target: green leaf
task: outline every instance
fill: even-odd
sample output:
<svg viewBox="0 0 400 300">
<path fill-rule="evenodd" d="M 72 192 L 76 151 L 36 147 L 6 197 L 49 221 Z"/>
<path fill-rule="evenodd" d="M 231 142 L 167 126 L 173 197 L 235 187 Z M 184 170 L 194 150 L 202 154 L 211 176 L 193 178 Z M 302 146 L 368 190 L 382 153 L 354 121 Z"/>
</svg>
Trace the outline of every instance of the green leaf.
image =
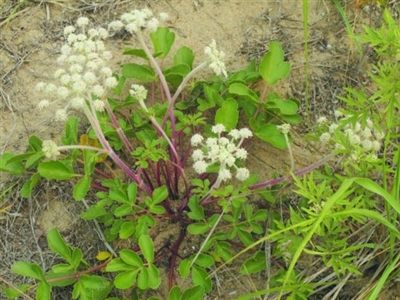
<svg viewBox="0 0 400 300">
<path fill-rule="evenodd" d="M 239 229 L 237 233 L 240 239 L 245 245 L 246 246 L 250 246 L 254 241 L 250 233 L 246 231 L 240 230 Z"/>
<path fill-rule="evenodd" d="M 166 186 L 162 186 L 158 188 L 157 188 L 153 191 L 152 198 L 152 202 L 153 204 L 157 204 L 163 201 L 167 198 L 168 194 L 168 190 Z"/>
<path fill-rule="evenodd" d="M 99 207 L 95 205 L 88 207 L 87 211 L 80 214 L 80 217 L 85 220 L 90 220 L 95 219 L 102 216 L 106 215 L 107 213 L 106 209 L 103 207 Z"/>
<path fill-rule="evenodd" d="M 106 269 L 107 272 L 113 272 L 131 270 L 135 270 L 136 268 L 126 263 L 120 258 L 116 258 L 112 260 L 107 264 Z"/>
<path fill-rule="evenodd" d="M 118 217 L 122 217 L 131 214 L 133 212 L 133 208 L 132 208 L 131 204 L 122 204 L 121 206 L 117 207 L 114 211 L 114 216 Z"/>
<path fill-rule="evenodd" d="M 284 52 L 281 45 L 277 42 L 271 41 L 269 44 L 269 50 L 264 56 L 261 61 L 259 68 L 260 74 L 264 80 L 268 85 L 272 85 L 276 84 L 278 80 L 286 78 L 290 72 L 290 63 L 284 61 Z"/>
<path fill-rule="evenodd" d="M 241 267 L 240 271 L 243 275 L 247 275 L 255 273 L 262 271 L 266 269 L 266 264 L 265 253 L 261 251 L 257 251 L 253 257 L 245 261 Z"/>
<path fill-rule="evenodd" d="M 60 273 L 65 273 L 72 272 L 74 267 L 69 264 L 64 263 L 60 263 L 60 264 L 53 265 L 51 268 L 51 270 L 55 273 L 59 274 Z M 46 275 L 47 277 L 47 274 Z"/>
<path fill-rule="evenodd" d="M 145 65 L 141 65 L 133 63 L 127 63 L 129 64 L 124 64 L 122 67 L 122 73 L 124 77 L 129 78 L 134 78 L 139 80 L 143 82 L 151 82 L 155 80 L 156 76 L 154 72 L 149 66 Z"/>
<path fill-rule="evenodd" d="M 205 219 L 204 210 L 204 208 L 203 207 L 199 205 L 198 200 L 199 202 L 198 197 L 197 197 L 194 196 L 189 199 L 188 207 L 190 208 L 190 212 L 188 213 L 188 217 L 193 220 L 201 220 Z"/>
<path fill-rule="evenodd" d="M 214 260 L 212 256 L 206 254 L 200 253 L 195 262 L 195 264 L 199 266 L 204 268 L 208 268 L 214 265 Z"/>
<path fill-rule="evenodd" d="M 205 85 L 204 88 L 204 93 L 207 100 L 211 103 L 215 103 L 219 105 L 222 105 L 224 101 L 224 100 L 221 96 L 216 89 L 208 85 Z"/>
<path fill-rule="evenodd" d="M 133 221 L 125 221 L 121 226 L 119 233 L 119 237 L 122 239 L 126 239 L 133 235 L 135 231 L 135 225 Z"/>
<path fill-rule="evenodd" d="M 48 244 L 51 250 L 59 255 L 67 261 L 70 262 L 72 258 L 71 256 L 72 254 L 71 248 L 66 244 L 64 240 L 61 236 L 57 229 L 53 228 L 48 232 L 47 238 Z"/>
<path fill-rule="evenodd" d="M 119 274 L 115 277 L 114 282 L 116 288 L 119 289 L 124 290 L 130 288 L 135 283 L 137 275 L 139 270 L 135 270 L 131 271 L 126 271 Z"/>
<path fill-rule="evenodd" d="M 206 223 L 193 223 L 189 225 L 187 229 L 190 234 L 197 235 L 206 233 L 209 229 L 210 228 L 208 224 Z"/>
<path fill-rule="evenodd" d="M 34 135 L 31 135 L 29 139 L 29 146 L 32 151 L 37 152 L 41 151 L 42 149 L 42 142 L 40 138 Z"/>
<path fill-rule="evenodd" d="M 227 131 L 229 131 L 235 128 L 237 124 L 239 118 L 239 114 L 238 105 L 235 99 L 232 98 L 228 98 L 222 105 L 222 107 L 217 110 L 215 117 L 215 124 L 223 124 L 225 127 Z"/>
<path fill-rule="evenodd" d="M 66 165 L 59 161 L 47 161 L 49 162 L 44 162 L 40 164 L 39 163 L 38 170 L 39 174 L 43 177 L 47 179 L 67 180 L 77 176 L 77 175 L 72 172 Z"/>
<path fill-rule="evenodd" d="M 22 284 L 24 285 L 19 285 L 15 287 L 12 288 L 0 287 L 8 298 L 9 299 L 21 299 L 22 297 L 22 293 L 25 293 L 30 287 L 31 289 L 31 285 L 27 284 Z"/>
<path fill-rule="evenodd" d="M 89 176 L 84 176 L 78 181 L 74 187 L 73 191 L 73 195 L 74 199 L 78 201 L 83 199 L 86 195 L 89 190 L 91 183 L 91 177 Z"/>
<path fill-rule="evenodd" d="M 182 46 L 176 52 L 174 56 L 174 65 L 178 65 L 183 64 L 187 65 L 191 70 L 193 67 L 194 55 L 193 51 L 189 48 L 188 47 Z"/>
<path fill-rule="evenodd" d="M 25 276 L 36 279 L 41 281 L 45 281 L 44 273 L 43 272 L 41 268 L 36 264 L 20 261 L 18 261 L 12 265 L 11 270 L 15 273 L 19 275 Z"/>
<path fill-rule="evenodd" d="M 24 184 L 21 189 L 21 196 L 25 198 L 26 198 L 30 197 L 31 193 L 36 186 L 37 184 L 40 180 L 40 174 L 36 173 L 30 177 Z"/>
<path fill-rule="evenodd" d="M 79 277 L 80 284 L 81 283 L 85 289 L 89 289 L 96 290 L 104 289 L 110 283 L 104 278 L 99 276 L 93 275 L 83 275 Z"/>
<path fill-rule="evenodd" d="M 154 245 L 152 239 L 147 235 L 142 235 L 139 239 L 138 243 L 143 255 L 148 263 L 152 263 L 154 259 Z"/>
<path fill-rule="evenodd" d="M 55 272 L 51 270 L 46 273 L 46 279 L 52 282 L 49 282 L 50 285 L 56 287 L 63 287 L 68 286 L 73 284 L 78 280 L 73 276 L 77 273 L 75 271 L 71 270 L 67 272 Z"/>
<path fill-rule="evenodd" d="M 183 294 L 181 300 L 194 300 L 203 299 L 205 295 L 205 290 L 203 286 L 199 285 L 196 285 L 198 286 L 195 286 L 186 290 Z"/>
<path fill-rule="evenodd" d="M 137 184 L 135 183 L 130 183 L 127 189 L 128 199 L 130 204 L 134 204 L 136 200 L 137 196 Z"/>
<path fill-rule="evenodd" d="M 46 300 L 50 300 L 51 298 L 51 286 L 45 282 L 40 282 L 38 285 L 36 292 L 36 299 Z"/>
<path fill-rule="evenodd" d="M 148 268 L 149 286 L 149 287 L 153 289 L 157 289 L 160 285 L 161 283 L 161 279 L 159 271 L 155 265 L 154 264 L 150 264 Z"/>
<path fill-rule="evenodd" d="M 44 157 L 44 153 L 41 151 L 31 156 L 27 159 L 25 164 L 25 168 L 29 168 L 31 167 Z"/>
<path fill-rule="evenodd" d="M 61 139 L 63 145 L 75 145 L 79 144 L 78 141 L 78 118 L 76 117 L 72 117 L 67 120 L 67 121 L 65 125 L 65 135 Z"/>
<path fill-rule="evenodd" d="M 137 284 L 140 289 L 145 290 L 148 288 L 149 284 L 149 279 L 148 272 L 147 268 L 144 268 L 138 273 Z"/>
<path fill-rule="evenodd" d="M 296 115 L 298 111 L 298 104 L 295 102 L 291 100 L 277 99 L 276 98 L 272 100 L 268 100 L 266 103 L 266 107 L 270 109 L 275 109 L 279 110 L 280 114 L 287 115 Z"/>
<path fill-rule="evenodd" d="M 138 254 L 132 251 L 127 249 L 124 249 L 120 251 L 120 258 L 127 264 L 136 267 L 142 267 L 143 265 L 143 263 L 141 259 Z"/>
<path fill-rule="evenodd" d="M 156 214 L 162 214 L 166 212 L 166 210 L 163 206 L 159 205 L 154 205 L 156 206 L 150 206 L 149 209 L 151 213 Z"/>
<path fill-rule="evenodd" d="M 264 124 L 259 127 L 259 128 L 255 130 L 254 134 L 260 139 L 269 143 L 275 147 L 281 149 L 286 149 L 287 145 L 286 146 L 286 141 L 283 135 L 277 127 L 276 125 L 270 124 Z"/>
<path fill-rule="evenodd" d="M 74 249 L 73 249 L 71 262 L 70 263 L 74 270 L 77 270 L 80 264 L 83 260 L 83 254 L 81 249 L 80 248 L 76 248 Z"/>
<path fill-rule="evenodd" d="M 137 49 L 128 47 L 124 49 L 123 54 L 124 55 L 128 55 L 140 57 L 144 59 L 148 60 L 148 58 L 146 52 L 142 49 Z"/>
<path fill-rule="evenodd" d="M 165 58 L 168 54 L 174 42 L 175 38 L 175 34 L 169 28 L 165 27 L 159 27 L 156 31 L 150 34 L 150 36 L 152 40 L 155 52 L 156 55 L 162 57 L 160 58 Z"/>
<path fill-rule="evenodd" d="M 179 286 L 173 286 L 169 292 L 168 300 L 180 300 L 181 298 L 181 292 Z"/>
<path fill-rule="evenodd" d="M 195 266 L 193 266 L 192 271 L 192 279 L 194 284 L 203 286 L 206 292 L 210 292 L 212 288 L 212 284 L 211 279 L 208 275 L 208 273 L 202 268 Z"/>
<path fill-rule="evenodd" d="M 203 111 L 202 112 L 214 107 L 215 106 L 215 102 L 206 100 L 199 98 L 197 98 L 198 107 L 199 111 Z"/>
<path fill-rule="evenodd" d="M 0 158 L 0 172 L 7 172 L 15 176 L 23 174 L 25 172 L 25 168 L 22 162 L 18 161 L 11 163 L 8 164 L 8 161 L 17 156 L 11 153 L 4 153 Z"/>
<path fill-rule="evenodd" d="M 179 265 L 179 272 L 181 277 L 185 278 L 190 274 L 191 262 L 193 260 L 189 259 L 183 259 Z"/>
<path fill-rule="evenodd" d="M 190 71 L 190 67 L 184 64 L 180 65 L 174 66 L 170 68 L 164 69 L 164 74 L 167 81 L 170 84 L 175 88 L 176 88 L 182 83 L 183 79 Z"/>
<path fill-rule="evenodd" d="M 241 83 L 234 83 L 229 86 L 229 93 L 234 94 L 240 96 L 240 98 L 251 102 L 253 103 L 257 103 L 259 102 L 259 98 L 255 92 L 245 85 Z"/>
<path fill-rule="evenodd" d="M 265 221 L 267 219 L 268 215 L 268 211 L 265 209 L 261 209 L 257 210 L 252 216 L 251 219 L 255 221 Z"/>
<path fill-rule="evenodd" d="M 129 203 L 129 201 L 125 198 L 127 198 L 124 192 L 121 191 L 116 189 L 111 189 L 109 192 L 110 199 L 114 200 L 118 202 L 125 203 Z"/>
</svg>

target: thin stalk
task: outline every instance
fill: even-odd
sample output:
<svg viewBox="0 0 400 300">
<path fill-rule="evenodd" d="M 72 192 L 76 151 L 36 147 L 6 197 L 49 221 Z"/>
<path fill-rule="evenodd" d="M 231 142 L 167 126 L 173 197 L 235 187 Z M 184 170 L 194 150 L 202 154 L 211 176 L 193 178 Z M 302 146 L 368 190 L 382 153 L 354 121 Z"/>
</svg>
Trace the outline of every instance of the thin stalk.
<svg viewBox="0 0 400 300">
<path fill-rule="evenodd" d="M 143 191 L 151 195 L 152 193 L 151 189 L 144 183 L 142 179 L 135 174 L 120 158 L 114 151 L 111 146 L 110 146 L 101 129 L 101 127 L 97 118 L 96 113 L 91 101 L 88 101 L 90 111 L 87 105 L 83 105 L 83 110 L 91 125 L 96 134 L 96 135 L 104 149 L 108 152 L 109 157 L 133 180 L 134 180 Z"/>
<path fill-rule="evenodd" d="M 173 103 L 170 91 L 168 85 L 168 84 L 162 71 L 160 67 L 156 61 L 144 40 L 143 36 L 141 31 L 138 31 L 137 34 L 138 39 L 150 61 L 151 64 L 156 71 L 158 75 L 166 96 L 169 104 L 169 107 L 173 106 Z M 175 131 L 175 126 L 176 122 L 175 117 L 173 111 L 173 109 L 168 109 L 171 123 L 171 127 L 173 134 Z"/>
<path fill-rule="evenodd" d="M 309 36 L 308 27 L 308 0 L 303 0 L 303 16 L 304 38 L 304 46 L 305 68 L 305 93 L 306 111 L 307 127 L 311 127 L 310 119 L 309 104 L 309 83 L 308 72 L 309 66 L 308 45 L 308 40 Z"/>
<path fill-rule="evenodd" d="M 111 119 L 111 121 L 115 128 L 124 145 L 127 149 L 129 152 L 133 152 L 133 147 L 130 143 L 122 129 L 119 124 L 116 118 L 114 113 L 111 108 L 111 107 L 108 102 L 108 100 L 104 100 L 106 110 Z"/>
<path fill-rule="evenodd" d="M 331 159 L 334 155 L 335 154 L 332 154 L 327 156 L 319 161 L 313 164 L 295 172 L 294 171 L 294 175 L 299 176 L 300 176 L 309 172 L 321 166 Z M 249 187 L 250 190 L 255 190 L 275 185 L 289 179 L 288 177 L 283 176 L 276 179 L 263 182 L 255 184 Z"/>
</svg>

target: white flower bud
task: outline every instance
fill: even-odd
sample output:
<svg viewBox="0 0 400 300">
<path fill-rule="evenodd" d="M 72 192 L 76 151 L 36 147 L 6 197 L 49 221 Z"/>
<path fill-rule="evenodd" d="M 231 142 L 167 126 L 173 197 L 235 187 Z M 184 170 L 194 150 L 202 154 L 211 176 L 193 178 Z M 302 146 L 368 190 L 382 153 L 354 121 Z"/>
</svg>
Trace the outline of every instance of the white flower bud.
<svg viewBox="0 0 400 300">
<path fill-rule="evenodd" d="M 119 21 L 114 21 L 109 24 L 108 27 L 109 30 L 118 31 L 119 31 L 124 27 L 124 23 L 118 20 Z"/>
<path fill-rule="evenodd" d="M 376 140 L 372 142 L 372 149 L 377 152 L 381 149 L 381 143 L 378 141 Z"/>
<path fill-rule="evenodd" d="M 215 134 L 220 134 L 226 131 L 225 126 L 222 124 L 217 124 L 212 127 L 212 132 L 217 133 Z"/>
<path fill-rule="evenodd" d="M 66 110 L 62 109 L 56 111 L 55 116 L 56 121 L 66 121 L 67 119 L 67 114 Z"/>
<path fill-rule="evenodd" d="M 51 158 L 56 158 L 56 156 L 60 155 L 60 152 L 58 151 L 58 147 L 56 143 L 54 141 L 50 140 L 44 140 L 42 143 L 42 150 L 46 157 Z"/>
<path fill-rule="evenodd" d="M 329 142 L 329 141 L 331 137 L 331 135 L 327 132 L 322 134 L 321 134 L 320 138 L 320 142 L 322 142 L 324 144 L 328 142 Z"/>
<path fill-rule="evenodd" d="M 250 174 L 249 170 L 246 168 L 238 168 L 236 171 L 236 178 L 241 181 L 244 181 L 248 179 L 250 175 Z"/>
<path fill-rule="evenodd" d="M 236 158 L 243 160 L 247 158 L 248 153 L 245 149 L 241 148 L 237 149 L 237 150 L 235 154 Z"/>
<path fill-rule="evenodd" d="M 99 86 L 98 84 L 94 86 L 93 89 L 93 94 L 99 97 L 103 96 L 105 92 L 104 88 L 100 85 Z"/>
<path fill-rule="evenodd" d="M 85 103 L 85 102 L 84 98 L 80 97 L 76 97 L 72 99 L 70 103 L 72 108 L 77 109 L 81 109 Z"/>
<path fill-rule="evenodd" d="M 281 124 L 283 125 L 279 125 L 277 126 L 278 130 L 279 130 L 284 134 L 288 134 L 290 132 L 291 126 L 290 124 Z"/>
<path fill-rule="evenodd" d="M 39 102 L 38 107 L 39 109 L 43 109 L 48 107 L 50 104 L 51 103 L 47 100 L 43 100 Z"/>
<path fill-rule="evenodd" d="M 195 171 L 197 172 L 195 173 L 201 174 L 206 172 L 207 167 L 207 163 L 205 161 L 201 160 L 197 161 L 196 161 L 193 166 Z"/>
<path fill-rule="evenodd" d="M 193 151 L 192 158 L 194 161 L 203 160 L 204 158 L 203 151 L 199 149 L 197 149 Z"/>
<path fill-rule="evenodd" d="M 243 128 L 239 130 L 240 136 L 244 139 L 246 139 L 253 136 L 252 132 L 247 128 Z"/>
<path fill-rule="evenodd" d="M 326 117 L 324 116 L 322 116 L 317 119 L 317 123 L 321 125 L 324 124 L 326 124 L 328 121 Z"/>
<path fill-rule="evenodd" d="M 76 30 L 74 26 L 66 26 L 64 29 L 64 35 L 67 35 L 65 36 L 72 34 Z"/>
<path fill-rule="evenodd" d="M 103 101 L 101 100 L 94 100 L 93 103 L 93 105 L 96 111 L 103 112 L 105 108 L 105 105 Z"/>
<path fill-rule="evenodd" d="M 59 87 L 61 88 L 58 88 L 57 92 L 57 96 L 61 99 L 65 100 L 69 95 L 70 93 L 68 88 L 64 87 Z"/>
<path fill-rule="evenodd" d="M 105 82 L 105 86 L 108 88 L 115 88 L 118 84 L 118 83 L 117 79 L 113 77 L 110 77 L 106 79 Z"/>
<path fill-rule="evenodd" d="M 35 89 L 39 92 L 44 92 L 46 88 L 47 84 L 43 82 L 39 82 L 36 86 Z"/>
<path fill-rule="evenodd" d="M 85 17 L 82 17 L 78 18 L 78 19 L 76 23 L 78 27 L 84 27 L 88 25 L 89 23 L 89 19 Z"/>
<path fill-rule="evenodd" d="M 163 22 L 168 20 L 169 19 L 169 15 L 167 13 L 163 12 L 162 11 L 159 15 L 160 20 Z"/>
<path fill-rule="evenodd" d="M 223 168 L 221 169 L 220 169 L 218 177 L 221 181 L 226 181 L 232 178 L 231 173 L 228 169 Z"/>
<path fill-rule="evenodd" d="M 191 140 L 191 144 L 194 148 L 195 147 L 199 145 L 203 142 L 204 138 L 200 134 L 196 134 L 192 136 Z"/>
</svg>

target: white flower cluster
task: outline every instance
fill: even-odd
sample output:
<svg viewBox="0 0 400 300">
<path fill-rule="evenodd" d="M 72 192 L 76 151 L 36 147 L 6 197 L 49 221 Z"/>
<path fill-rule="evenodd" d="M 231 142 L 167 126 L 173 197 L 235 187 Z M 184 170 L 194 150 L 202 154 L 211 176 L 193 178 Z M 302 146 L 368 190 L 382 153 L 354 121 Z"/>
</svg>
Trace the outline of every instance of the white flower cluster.
<svg viewBox="0 0 400 300">
<path fill-rule="evenodd" d="M 232 167 L 236 172 L 236 178 L 241 181 L 246 180 L 249 176 L 249 170 L 246 168 L 236 166 L 236 160 L 243 160 L 247 158 L 247 151 L 240 147 L 244 139 L 251 137 L 252 133 L 249 129 L 243 128 L 239 130 L 235 129 L 232 130 L 226 135 L 231 137 L 229 139 L 221 134 L 227 131 L 226 130 L 223 124 L 218 124 L 212 127 L 212 132 L 218 136 L 216 137 L 207 138 L 205 142 L 203 136 L 199 134 L 195 134 L 191 139 L 191 145 L 194 147 L 202 147 L 193 151 L 192 157 L 194 161 L 194 168 L 196 172 L 200 174 L 205 173 L 208 166 L 218 164 L 220 168 L 219 170 L 217 182 L 226 181 L 232 178 L 231 171 Z"/>
<path fill-rule="evenodd" d="M 42 150 L 46 157 L 50 158 L 51 159 L 56 158 L 61 153 L 58 151 L 58 147 L 57 145 L 54 141 L 50 140 L 44 140 L 42 143 Z"/>
<path fill-rule="evenodd" d="M 147 107 L 144 102 L 144 101 L 147 97 L 147 91 L 144 86 L 135 84 L 132 84 L 130 89 L 129 92 L 131 96 L 137 99 L 142 108 L 146 111 L 148 111 Z"/>
<path fill-rule="evenodd" d="M 99 99 L 91 100 L 93 95 L 99 98 L 103 97 L 109 89 L 115 88 L 118 82 L 112 75 L 112 70 L 107 66 L 107 62 L 112 58 L 111 52 L 105 50 L 105 46 L 102 40 L 108 37 L 108 32 L 103 28 L 86 30 L 89 23 L 88 18 L 82 17 L 77 20 L 76 26 L 67 26 L 64 30 L 66 42 L 61 48 L 61 54 L 57 61 L 62 67 L 54 73 L 54 77 L 59 81 L 59 85 L 45 83 L 41 81 L 35 88 L 49 98 L 56 98 L 66 104 L 59 110 L 55 114 L 56 120 L 64 121 L 67 117 L 67 112 L 69 108 L 80 109 L 88 101 L 92 100 L 93 108 L 98 111 L 104 110 L 104 102 Z M 38 106 L 42 109 L 50 105 L 49 99 L 45 99 L 40 102 Z"/>
<path fill-rule="evenodd" d="M 343 135 L 350 146 L 357 151 L 353 151 L 352 156 L 353 160 L 357 160 L 360 155 L 355 152 L 362 152 L 368 155 L 376 156 L 376 153 L 380 150 L 382 145 L 381 142 L 385 135 L 381 131 L 376 129 L 373 121 L 369 118 L 366 120 L 364 128 L 360 122 L 356 122 L 355 124 L 349 123 L 344 126 L 340 126 L 340 122 L 346 120 L 346 117 L 338 110 L 334 115 L 339 119 L 337 123 L 333 123 L 328 126 L 328 131 L 321 134 L 320 137 L 320 142 L 325 144 L 333 140 L 335 141 L 335 148 L 339 150 L 345 150 L 347 146 L 340 142 L 336 142 L 335 134 L 339 134 Z M 329 121 L 324 117 L 320 117 L 317 121 L 318 124 L 323 125 L 327 125 Z M 346 150 L 352 150 L 351 148 Z"/>
<path fill-rule="evenodd" d="M 132 34 L 136 33 L 139 31 L 145 30 L 149 32 L 153 32 L 157 29 L 159 25 L 159 21 L 149 9 L 147 8 L 140 10 L 132 10 L 131 12 L 123 14 L 119 20 L 111 22 L 108 26 L 108 29 L 112 31 L 119 31 L 124 28 L 127 31 Z M 159 17 L 162 22 L 168 19 L 168 14 L 164 13 L 160 13 Z"/>
<path fill-rule="evenodd" d="M 208 58 L 209 65 L 210 67 L 216 75 L 220 75 L 223 74 L 226 78 L 227 76 L 226 67 L 224 62 L 222 61 L 225 57 L 225 53 L 222 51 L 217 50 L 215 40 L 212 40 L 211 44 L 205 48 L 205 53 Z"/>
</svg>

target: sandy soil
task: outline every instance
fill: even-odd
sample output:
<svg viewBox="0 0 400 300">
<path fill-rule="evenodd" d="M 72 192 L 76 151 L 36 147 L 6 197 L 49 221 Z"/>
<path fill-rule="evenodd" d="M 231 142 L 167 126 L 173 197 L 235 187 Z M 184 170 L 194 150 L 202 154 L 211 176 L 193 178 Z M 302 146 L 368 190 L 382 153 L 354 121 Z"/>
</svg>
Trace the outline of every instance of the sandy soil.
<svg viewBox="0 0 400 300">
<path fill-rule="evenodd" d="M 289 78 L 275 88 L 284 97 L 293 97 L 304 103 L 305 93 L 305 69 L 302 0 L 262 1 L 186 0 L 110 1 L 79 0 L 31 1 L 18 9 L 14 15 L 10 15 L 10 5 L 17 1 L 6 1 L 1 4 L 0 37 L 0 152 L 24 152 L 29 135 L 35 134 L 40 137 L 58 139 L 64 126 L 53 121 L 53 112 L 37 111 L 37 104 L 41 99 L 34 91 L 35 85 L 41 81 L 51 80 L 53 72 L 58 68 L 54 62 L 63 41 L 62 31 L 65 25 L 71 24 L 81 15 L 87 16 L 95 26 L 105 25 L 126 10 L 147 6 L 155 12 L 166 12 L 172 17 L 167 25 L 177 34 L 175 48 L 184 45 L 191 47 L 196 54 L 197 62 L 201 61 L 204 47 L 213 39 L 217 40 L 218 47 L 226 52 L 228 69 L 235 70 L 246 65 L 250 59 L 259 58 L 268 50 L 268 42 L 274 39 L 282 43 L 288 60 L 292 65 L 292 72 Z M 21 199 L 18 194 L 6 195 L 4 204 L 13 204 L 10 213 L 0 220 L 0 277 L 16 284 L 19 280 L 9 270 L 13 262 L 20 260 L 36 261 L 44 268 L 49 267 L 56 259 L 46 246 L 45 234 L 51 227 L 57 227 L 72 245 L 82 247 L 88 257 L 93 258 L 98 250 L 104 250 L 92 225 L 79 219 L 79 213 L 85 209 L 71 198 L 69 185 L 50 182 L 45 184 L 29 199 Z M 311 122 L 322 115 L 331 115 L 340 104 L 336 97 L 342 93 L 342 88 L 348 85 L 362 85 L 368 90 L 368 80 L 365 74 L 368 59 L 357 57 L 353 44 L 349 42 L 345 26 L 330 0 L 311 0 L 309 11 L 309 80 L 309 95 Z M 275 172 L 281 173 L 288 169 L 287 154 L 255 141 L 249 168 L 269 178 Z M 220 283 L 210 299 L 229 299 L 252 291 L 253 279 L 235 277 L 230 269 L 225 269 L 218 279 Z M 356 9 L 349 3 L 346 10 L 356 32 L 360 31 L 363 23 L 372 24 L 379 18 L 379 12 Z M 323 156 L 298 137 L 295 147 L 297 168 L 301 168 Z M 128 59 L 120 54 L 124 45 L 135 46 L 135 38 L 126 37 L 107 42 L 115 57 L 112 62 L 115 70 Z M 66 291 L 59 291 L 53 299 L 70 299 Z M 299 137 L 306 131 L 307 126 L 301 126 L 297 129 Z M 9 187 L 10 181 L 3 180 L 2 189 Z M 21 181 L 14 181 L 15 186 L 21 185 Z"/>
</svg>

